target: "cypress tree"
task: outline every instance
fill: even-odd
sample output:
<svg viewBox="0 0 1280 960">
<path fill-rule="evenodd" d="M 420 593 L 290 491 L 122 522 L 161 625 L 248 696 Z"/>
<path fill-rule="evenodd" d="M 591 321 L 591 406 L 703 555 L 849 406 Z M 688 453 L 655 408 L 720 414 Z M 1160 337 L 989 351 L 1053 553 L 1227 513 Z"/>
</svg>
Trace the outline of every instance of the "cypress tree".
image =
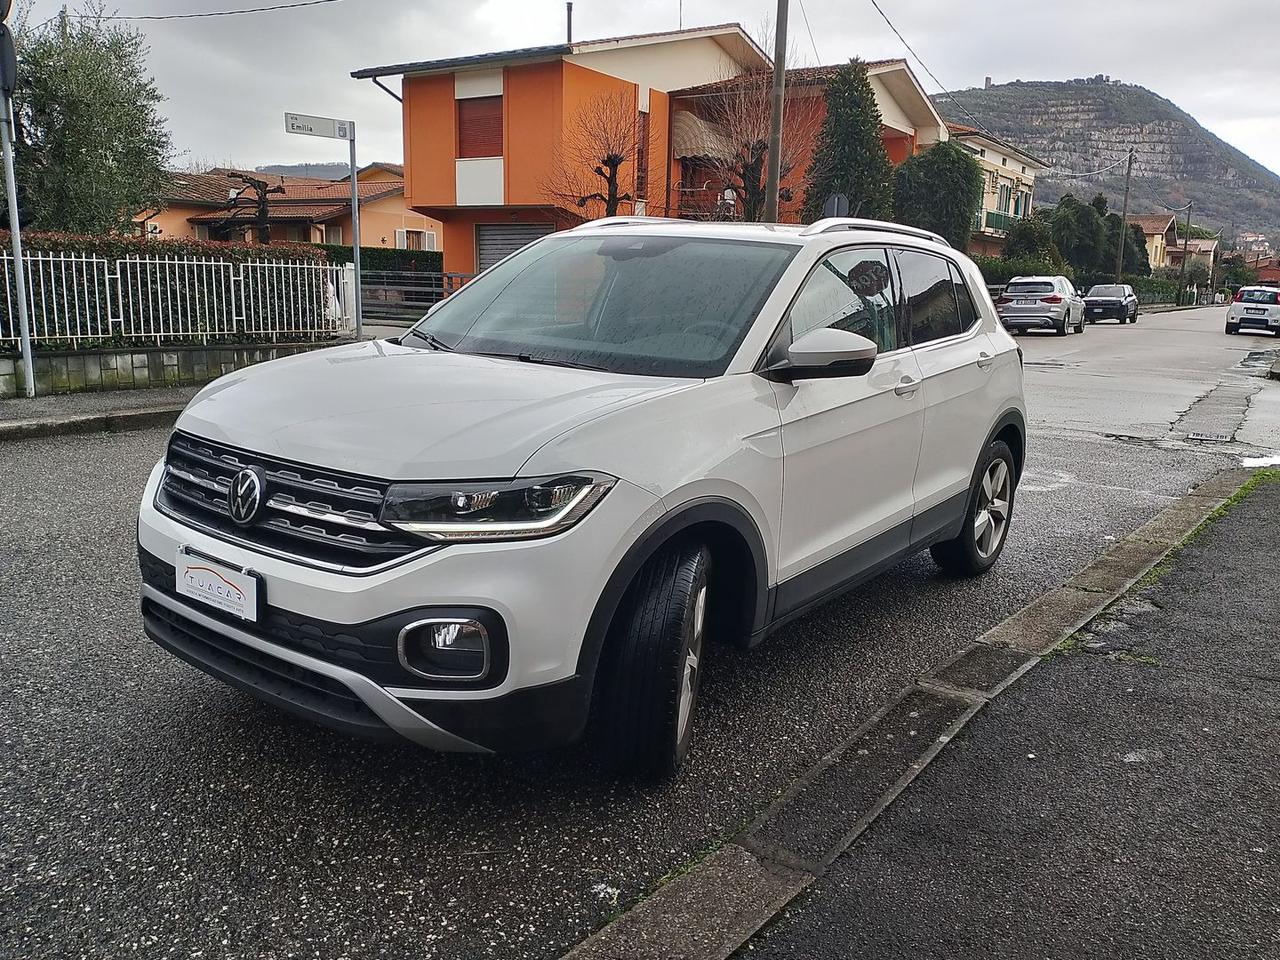
<svg viewBox="0 0 1280 960">
<path fill-rule="evenodd" d="M 856 59 L 841 67 L 826 88 L 826 113 L 806 177 L 806 188 L 802 216 L 806 223 L 821 217 L 824 204 L 831 195 L 841 193 L 848 197 L 850 215 L 886 219 L 892 214 L 892 170 L 881 135 L 881 117 L 864 63 Z"/>
</svg>

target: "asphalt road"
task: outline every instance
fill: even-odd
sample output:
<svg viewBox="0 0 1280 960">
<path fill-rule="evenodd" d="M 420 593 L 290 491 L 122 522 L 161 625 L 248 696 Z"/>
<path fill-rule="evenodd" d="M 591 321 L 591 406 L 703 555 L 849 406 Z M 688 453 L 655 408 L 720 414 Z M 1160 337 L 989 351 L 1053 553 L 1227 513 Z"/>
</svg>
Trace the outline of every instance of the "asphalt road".
<svg viewBox="0 0 1280 960">
<path fill-rule="evenodd" d="M 142 637 L 137 613 L 133 515 L 144 477 L 164 446 L 163 430 L 0 444 L 0 581 L 5 585 L 0 624 L 0 957 L 553 958 L 661 879 L 736 830 L 793 779 L 920 673 L 1076 570 L 1193 484 L 1247 454 L 1279 446 L 1274 385 L 1235 367 L 1250 350 L 1280 347 L 1268 338 L 1225 337 L 1220 309 L 1145 317 L 1136 327 L 1090 327 L 1083 337 L 1024 336 L 1033 427 L 1028 467 L 1007 549 L 997 569 L 977 583 L 941 579 L 927 558 L 914 559 L 797 623 L 755 652 L 711 651 L 692 760 L 677 784 L 655 790 L 609 781 L 582 748 L 533 758 L 457 758 L 344 739 L 273 712 L 176 661 Z M 1202 444 L 1179 438 L 1178 418 L 1203 396 L 1199 421 L 1219 416 L 1235 441 Z M 1247 392 L 1244 408 L 1211 400 L 1221 381 Z"/>
</svg>

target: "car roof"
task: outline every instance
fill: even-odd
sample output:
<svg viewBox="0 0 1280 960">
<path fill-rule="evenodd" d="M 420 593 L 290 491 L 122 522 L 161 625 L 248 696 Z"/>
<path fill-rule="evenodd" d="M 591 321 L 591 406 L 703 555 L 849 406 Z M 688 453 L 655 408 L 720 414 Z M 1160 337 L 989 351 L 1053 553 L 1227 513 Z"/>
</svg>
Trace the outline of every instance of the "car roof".
<svg viewBox="0 0 1280 960">
<path fill-rule="evenodd" d="M 1065 280 L 1065 277 L 1058 275 L 1037 275 L 1033 276 L 1017 276 L 1010 279 L 1007 283 L 1020 282 L 1053 282 L 1061 279 Z"/>
<path fill-rule="evenodd" d="M 614 235 L 649 235 L 666 236 L 678 231 L 683 236 L 794 244 L 798 246 L 818 243 L 827 246 L 833 236 L 841 239 L 852 238 L 869 242 L 903 242 L 954 251 L 941 235 L 926 230 L 894 223 L 853 218 L 827 218 L 808 225 L 705 221 L 639 216 L 619 216 L 589 221 L 571 229 L 567 233 L 594 233 Z"/>
</svg>

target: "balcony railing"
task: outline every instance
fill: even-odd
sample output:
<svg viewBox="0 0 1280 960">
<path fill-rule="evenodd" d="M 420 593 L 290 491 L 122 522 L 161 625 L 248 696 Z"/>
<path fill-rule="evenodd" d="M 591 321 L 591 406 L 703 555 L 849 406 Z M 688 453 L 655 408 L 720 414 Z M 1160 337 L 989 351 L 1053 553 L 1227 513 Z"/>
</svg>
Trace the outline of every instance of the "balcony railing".
<svg viewBox="0 0 1280 960">
<path fill-rule="evenodd" d="M 1012 214 L 998 211 L 985 211 L 985 224 L 987 228 L 1001 232 L 1007 232 L 1015 221 L 1023 218 Z"/>
</svg>

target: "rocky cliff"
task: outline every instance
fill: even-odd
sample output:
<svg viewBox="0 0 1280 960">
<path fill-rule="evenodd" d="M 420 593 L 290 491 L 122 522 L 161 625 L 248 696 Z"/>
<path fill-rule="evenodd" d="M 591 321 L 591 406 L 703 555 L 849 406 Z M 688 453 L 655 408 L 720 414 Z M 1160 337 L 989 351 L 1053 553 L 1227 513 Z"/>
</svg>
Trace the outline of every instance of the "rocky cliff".
<svg viewBox="0 0 1280 960">
<path fill-rule="evenodd" d="M 1194 222 L 1237 232 L 1251 228 L 1273 235 L 1280 232 L 1280 177 L 1213 134 L 1175 104 L 1142 87 L 1097 77 L 1085 80 L 1017 82 L 935 96 L 935 104 L 944 117 L 958 123 L 974 125 L 959 103 L 996 135 L 1023 148 L 1049 163 L 1053 169 L 1037 176 L 1036 201 L 1051 203 L 1068 190 L 1085 199 L 1100 191 L 1118 208 L 1124 188 L 1123 166 L 1102 175 L 1077 180 L 1060 175 L 1095 170 L 1123 157 L 1130 144 L 1136 148 L 1131 212 L 1160 212 L 1160 202 L 1175 207 L 1194 200 Z"/>
</svg>

